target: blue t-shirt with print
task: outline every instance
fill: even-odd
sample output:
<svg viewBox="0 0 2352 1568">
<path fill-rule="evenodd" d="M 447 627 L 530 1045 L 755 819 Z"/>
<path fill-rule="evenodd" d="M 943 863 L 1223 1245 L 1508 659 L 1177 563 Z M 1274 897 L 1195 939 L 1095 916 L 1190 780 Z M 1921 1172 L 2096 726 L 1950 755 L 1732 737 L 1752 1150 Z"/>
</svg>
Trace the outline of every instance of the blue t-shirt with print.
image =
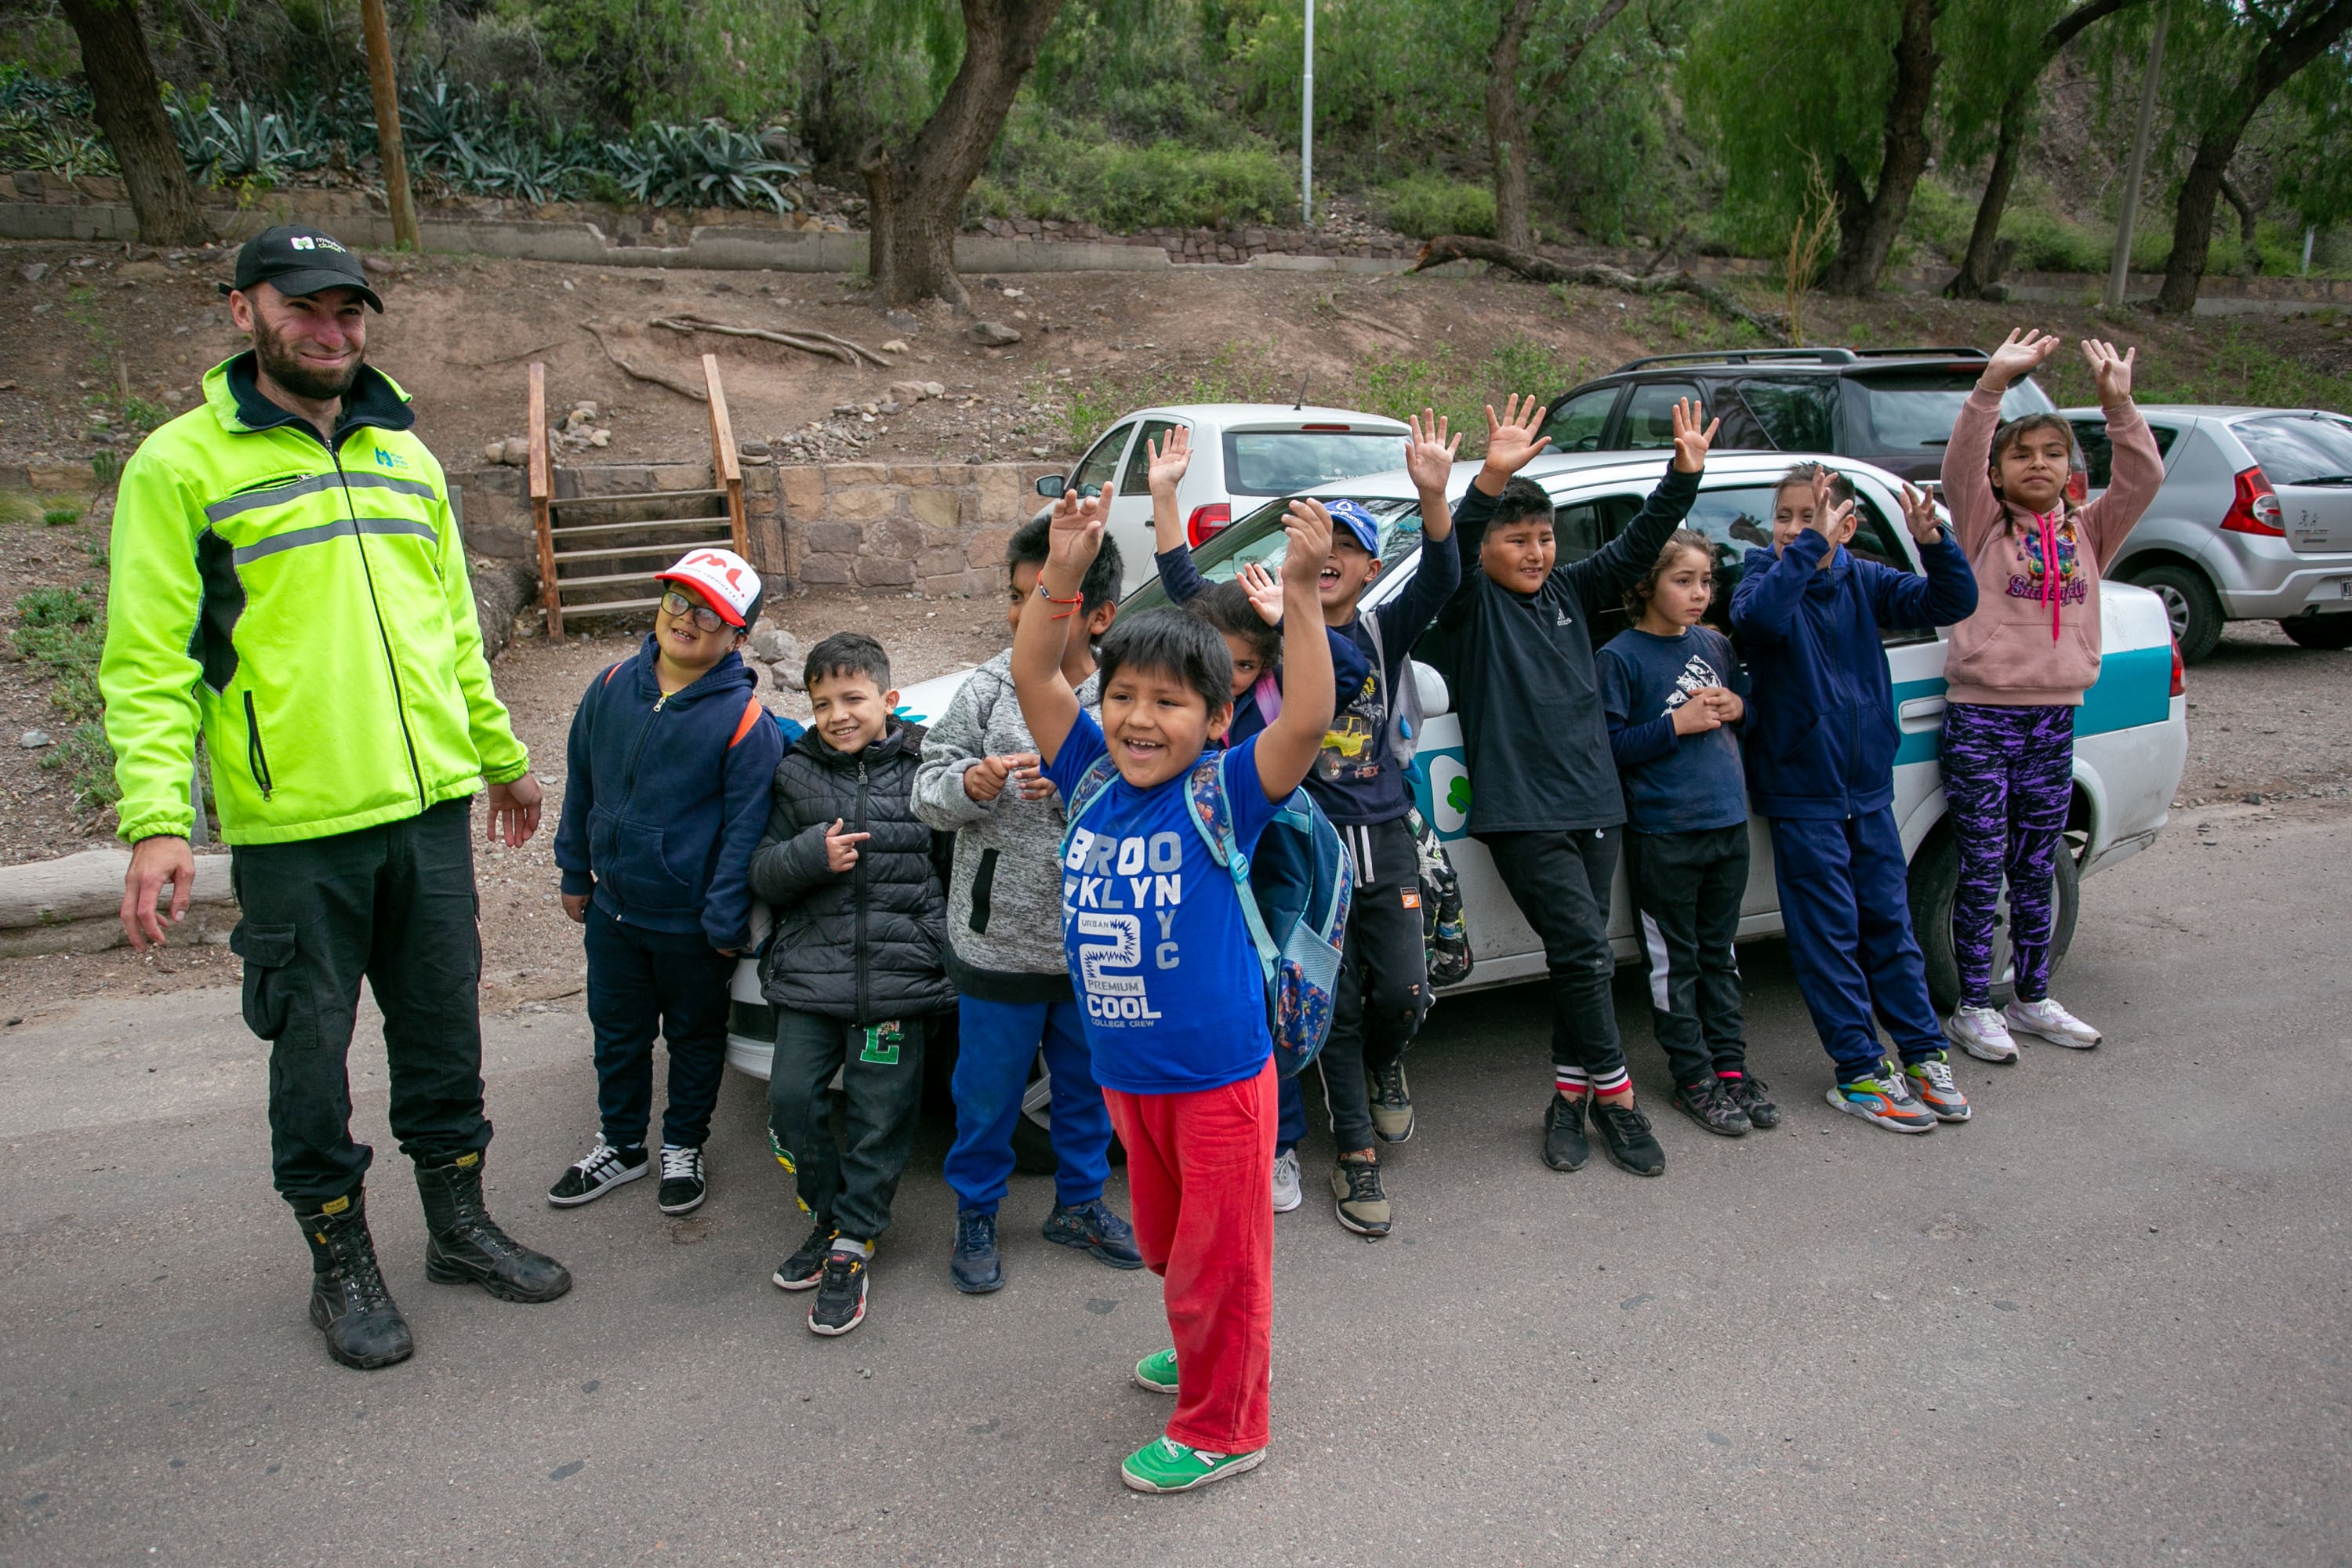
<svg viewBox="0 0 2352 1568">
<path fill-rule="evenodd" d="M 1255 1078 L 1272 1054 L 1262 970 L 1229 871 L 1216 862 L 1191 816 L 1188 773 L 1147 790 L 1117 777 L 1074 821 L 1062 876 L 1065 943 L 1098 1084 L 1125 1092 L 1152 1094 L 1195 1092 Z M 1226 752 L 1227 785 L 1236 841 L 1247 853 L 1277 811 L 1258 779 L 1254 735 Z M 1081 712 L 1045 775 L 1069 801 L 1091 763 L 1108 753 L 1102 730 L 1093 716 Z"/>
<path fill-rule="evenodd" d="M 1664 637 L 1633 627 L 1622 632 L 1601 648 L 1596 662 L 1605 722 L 1622 783 L 1630 826 L 1638 832 L 1657 835 L 1710 831 L 1745 823 L 1749 813 L 1737 729 L 1731 725 L 1682 736 L 1674 732 L 1673 715 L 1699 689 L 1722 686 L 1745 698 L 1748 679 L 1729 642 L 1716 628 L 1701 624 L 1676 637 Z"/>
</svg>

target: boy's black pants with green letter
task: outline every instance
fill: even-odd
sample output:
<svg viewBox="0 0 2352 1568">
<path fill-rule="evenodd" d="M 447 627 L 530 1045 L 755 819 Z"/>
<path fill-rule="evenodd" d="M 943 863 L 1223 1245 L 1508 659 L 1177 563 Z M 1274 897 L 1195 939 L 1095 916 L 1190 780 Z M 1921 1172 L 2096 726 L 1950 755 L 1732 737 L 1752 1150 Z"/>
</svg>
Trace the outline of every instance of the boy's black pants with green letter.
<svg viewBox="0 0 2352 1568">
<path fill-rule="evenodd" d="M 250 1028 L 271 1045 L 268 1106 L 276 1186 L 300 1213 L 360 1188 L 373 1152 L 351 1138 L 347 1058 L 363 977 L 383 1016 L 390 1087 L 389 1121 L 404 1153 L 419 1163 L 437 1164 L 487 1147 L 493 1131 L 484 1113 L 478 997 L 480 952 L 468 801 L 457 799 L 398 822 L 320 838 L 233 847 L 232 877 L 242 916 L 230 945 L 244 961 L 243 1011 Z"/>
<path fill-rule="evenodd" d="M 897 1041 L 837 1018 L 779 1006 L 776 1044 L 770 1077 L 771 1133 L 779 1159 L 794 1173 L 799 1199 L 819 1224 L 837 1227 L 844 1237 L 871 1243 L 887 1228 L 897 1187 L 909 1153 L 919 1118 L 923 1077 L 922 1054 L 926 1019 L 911 1018 L 898 1022 Z M 829 1114 L 827 1087 L 836 1069 L 841 1072 L 846 1102 L 846 1149 L 836 1147 Z"/>
</svg>

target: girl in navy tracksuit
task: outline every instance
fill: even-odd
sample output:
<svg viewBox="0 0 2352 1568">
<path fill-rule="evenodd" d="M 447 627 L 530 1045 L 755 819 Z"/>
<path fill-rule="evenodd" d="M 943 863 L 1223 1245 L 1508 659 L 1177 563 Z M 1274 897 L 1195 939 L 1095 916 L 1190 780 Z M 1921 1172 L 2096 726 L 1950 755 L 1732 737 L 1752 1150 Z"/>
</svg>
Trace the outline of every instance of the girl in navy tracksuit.
<svg viewBox="0 0 2352 1568">
<path fill-rule="evenodd" d="M 1968 561 L 1925 496 L 1906 488 L 1905 514 L 1927 571 L 1925 578 L 1855 557 L 1843 546 L 1854 531 L 1853 490 L 1844 479 L 1817 464 L 1801 464 L 1785 475 L 1775 493 L 1774 549 L 1749 552 L 1730 612 L 1751 672 L 1745 754 L 1752 806 L 1769 822 L 1782 919 L 1800 988 L 1837 1073 L 1832 1105 L 1895 1131 L 1925 1131 L 1970 1112 L 1950 1073 L 1908 911 L 1906 858 L 1891 808 L 1897 731 L 1881 628 L 1949 626 L 1975 611 L 1978 585 Z M 1899 1073 L 1882 1058 L 1873 1012 L 1885 1020 L 1905 1064 Z"/>
</svg>

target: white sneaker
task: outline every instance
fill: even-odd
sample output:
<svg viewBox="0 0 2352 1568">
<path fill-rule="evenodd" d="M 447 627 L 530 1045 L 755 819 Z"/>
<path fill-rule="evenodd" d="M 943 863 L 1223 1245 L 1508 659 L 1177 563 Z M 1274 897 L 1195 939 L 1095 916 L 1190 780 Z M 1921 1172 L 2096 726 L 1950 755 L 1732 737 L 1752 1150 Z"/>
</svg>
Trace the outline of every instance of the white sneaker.
<svg viewBox="0 0 2352 1568">
<path fill-rule="evenodd" d="M 2016 1061 L 2020 1052 L 2000 1014 L 1988 1006 L 1962 1006 L 1943 1023 L 1942 1029 L 1947 1038 L 1974 1058 L 1997 1064 Z"/>
<path fill-rule="evenodd" d="M 1295 1149 L 1277 1153 L 1273 1165 L 1272 1205 L 1274 1213 L 1292 1212 L 1301 1206 L 1303 1199 L 1300 1165 Z"/>
<path fill-rule="evenodd" d="M 2101 1032 L 2071 1015 L 2052 998 L 2028 1003 L 2012 1001 L 2004 1010 L 2004 1016 L 2011 1028 L 2032 1034 L 2059 1045 L 2078 1049 L 2090 1049 L 2101 1044 Z"/>
</svg>

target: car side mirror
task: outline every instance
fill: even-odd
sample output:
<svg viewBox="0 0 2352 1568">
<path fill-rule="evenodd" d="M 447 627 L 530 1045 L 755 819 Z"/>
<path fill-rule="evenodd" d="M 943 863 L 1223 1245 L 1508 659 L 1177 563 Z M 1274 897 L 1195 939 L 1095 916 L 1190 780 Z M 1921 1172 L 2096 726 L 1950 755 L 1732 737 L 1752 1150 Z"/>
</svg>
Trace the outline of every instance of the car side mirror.
<svg viewBox="0 0 2352 1568">
<path fill-rule="evenodd" d="M 1056 499 L 1064 495 L 1067 488 L 1066 479 L 1058 475 L 1049 475 L 1041 478 L 1035 481 L 1034 489 L 1040 496 L 1049 499 Z"/>
</svg>

